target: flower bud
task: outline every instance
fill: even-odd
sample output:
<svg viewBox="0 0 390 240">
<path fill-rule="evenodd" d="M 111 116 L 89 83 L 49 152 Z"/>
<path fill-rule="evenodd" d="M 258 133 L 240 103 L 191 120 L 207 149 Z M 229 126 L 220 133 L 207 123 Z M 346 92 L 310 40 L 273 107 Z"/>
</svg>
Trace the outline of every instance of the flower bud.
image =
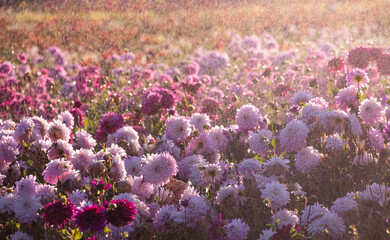
<svg viewBox="0 0 390 240">
<path fill-rule="evenodd" d="M 105 165 L 103 165 L 105 164 L 99 161 L 94 161 L 96 162 L 92 162 L 88 167 L 88 172 L 93 175 L 98 176 L 104 173 L 106 169 Z"/>
<path fill-rule="evenodd" d="M 119 193 L 131 193 L 132 187 L 132 186 L 129 180 L 122 180 L 118 182 L 117 183 L 117 189 Z"/>
</svg>

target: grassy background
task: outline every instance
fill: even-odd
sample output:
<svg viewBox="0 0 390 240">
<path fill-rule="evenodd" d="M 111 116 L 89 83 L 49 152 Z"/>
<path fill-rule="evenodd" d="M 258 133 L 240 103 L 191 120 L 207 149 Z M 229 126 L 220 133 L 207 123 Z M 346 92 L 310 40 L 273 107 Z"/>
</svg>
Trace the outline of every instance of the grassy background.
<svg viewBox="0 0 390 240">
<path fill-rule="evenodd" d="M 343 39 L 347 42 L 354 41 L 358 44 L 365 44 L 371 41 L 375 44 L 388 44 L 390 17 L 390 1 L 383 0 L 373 1 L 353 0 L 349 1 L 331 0 L 297 0 L 293 1 L 281 0 L 236 1 L 230 0 L 197 1 L 131 0 L 118 0 L 114 1 L 90 0 L 15 1 L 7 5 L 5 0 L 0 0 L 0 30 L 0 55 L 4 59 L 14 59 L 19 52 L 34 46 L 44 49 L 56 45 L 71 52 L 83 53 L 90 52 L 100 55 L 108 55 L 115 52 L 130 51 L 141 54 L 146 54 L 150 61 L 166 61 L 173 57 L 179 58 L 200 45 L 210 48 L 224 49 L 234 34 L 247 35 L 260 35 L 264 32 L 272 33 L 282 45 L 282 48 L 289 48 L 291 42 L 302 41 L 315 41 L 324 37 L 333 42 L 332 35 L 337 32 L 348 31 L 353 39 Z"/>
</svg>

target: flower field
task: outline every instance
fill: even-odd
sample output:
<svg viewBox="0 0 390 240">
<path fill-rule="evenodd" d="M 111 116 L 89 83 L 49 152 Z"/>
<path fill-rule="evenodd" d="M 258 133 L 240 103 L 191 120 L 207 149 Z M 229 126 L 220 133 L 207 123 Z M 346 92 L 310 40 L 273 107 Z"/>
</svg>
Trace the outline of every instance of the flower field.
<svg viewBox="0 0 390 240">
<path fill-rule="evenodd" d="M 292 5 L 298 13 L 291 11 L 284 1 L 200 1 L 196 4 L 189 1 L 133 1 L 79 1 L 52 1 L 31 3 L 16 0 L 12 5 L 7 1 L 0 2 L 0 43 L 0 239 L 211 239 L 215 240 L 356 239 L 390 239 L 390 60 L 388 20 L 387 15 L 390 5 L 384 1 L 298 1 Z"/>
</svg>

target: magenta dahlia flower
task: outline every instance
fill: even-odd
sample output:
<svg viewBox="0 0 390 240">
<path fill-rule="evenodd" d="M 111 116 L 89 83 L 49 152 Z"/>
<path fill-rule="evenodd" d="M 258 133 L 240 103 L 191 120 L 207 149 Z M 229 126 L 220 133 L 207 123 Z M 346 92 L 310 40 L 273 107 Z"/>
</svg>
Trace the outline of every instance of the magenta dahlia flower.
<svg viewBox="0 0 390 240">
<path fill-rule="evenodd" d="M 69 202 L 63 203 L 59 200 L 56 201 L 48 204 L 44 207 L 43 220 L 50 225 L 60 226 L 72 218 L 75 209 L 74 204 L 75 203 Z"/>
<path fill-rule="evenodd" d="M 356 68 L 364 69 L 364 68 L 368 67 L 369 63 L 371 59 L 370 49 L 366 47 L 359 47 L 351 50 L 348 55 L 348 64 Z"/>
<path fill-rule="evenodd" d="M 106 209 L 106 217 L 108 222 L 117 227 L 125 226 L 134 220 L 134 216 L 138 213 L 137 212 L 135 205 L 131 202 L 126 199 L 120 199 L 116 200 L 111 200 L 111 202 L 110 203 L 106 202 L 105 205 Z"/>
<path fill-rule="evenodd" d="M 344 60 L 342 58 L 338 57 L 336 57 L 332 58 L 332 59 L 328 61 L 328 67 L 329 71 L 333 71 L 336 72 L 342 70 L 344 67 Z"/>
<path fill-rule="evenodd" d="M 207 114 L 211 119 L 215 120 L 217 117 L 221 105 L 219 101 L 213 98 L 206 98 L 202 100 L 201 105 L 201 113 Z"/>
<path fill-rule="evenodd" d="M 209 234 L 210 239 L 215 240 L 223 240 L 224 232 L 222 218 L 221 213 L 219 213 L 218 217 L 215 219 L 213 221 L 210 227 Z"/>
<path fill-rule="evenodd" d="M 175 104 L 175 96 L 173 92 L 167 89 L 161 88 L 152 88 L 145 92 L 142 98 L 142 102 L 141 111 L 146 115 L 152 115 L 156 114 L 164 108 L 167 109 L 172 108 Z"/>
<path fill-rule="evenodd" d="M 27 56 L 24 54 L 22 53 L 18 55 L 18 61 L 19 59 L 20 63 L 24 63 L 22 64 L 27 63 Z"/>
<path fill-rule="evenodd" d="M 83 128 L 84 124 L 84 120 L 85 114 L 80 108 L 73 108 L 68 110 L 72 115 L 74 118 L 74 126 L 76 126 L 78 128 Z"/>
<path fill-rule="evenodd" d="M 283 240 L 294 239 L 291 236 L 291 228 L 293 227 L 290 223 L 289 225 L 285 225 L 281 228 L 277 229 L 275 234 L 272 237 L 272 239 L 279 240 Z M 300 229 L 300 227 L 297 227 L 296 230 L 298 233 Z"/>
<path fill-rule="evenodd" d="M 377 68 L 379 73 L 383 75 L 390 75 L 390 54 L 382 54 L 377 60 Z"/>
<path fill-rule="evenodd" d="M 105 208 L 99 208 L 95 203 L 94 205 L 85 207 L 74 216 L 76 226 L 83 232 L 90 230 L 93 232 L 99 232 L 103 231 L 106 225 L 107 220 L 106 218 L 105 211 L 104 213 Z"/>
<path fill-rule="evenodd" d="M 95 139 L 101 142 L 105 142 L 107 139 L 107 135 L 113 133 L 120 128 L 124 126 L 124 120 L 121 114 L 114 113 L 112 112 L 108 112 L 101 117 L 99 127 L 96 132 Z"/>
<path fill-rule="evenodd" d="M 143 114 L 148 115 L 153 115 L 158 113 L 161 109 L 160 101 L 162 100 L 162 96 L 158 93 L 157 92 L 149 91 L 142 97 L 142 103 L 141 110 Z"/>
<path fill-rule="evenodd" d="M 112 185 L 107 183 L 107 185 L 104 180 L 105 179 L 101 179 L 98 183 L 96 180 L 92 180 L 92 184 L 95 188 L 99 190 L 104 190 L 102 189 L 106 190 L 111 188 L 112 186 Z"/>
<path fill-rule="evenodd" d="M 110 134 L 115 132 L 118 129 L 124 126 L 124 120 L 121 114 L 113 113 L 114 112 L 109 112 L 105 114 L 101 117 L 99 128 L 105 132 L 110 133 Z"/>
</svg>

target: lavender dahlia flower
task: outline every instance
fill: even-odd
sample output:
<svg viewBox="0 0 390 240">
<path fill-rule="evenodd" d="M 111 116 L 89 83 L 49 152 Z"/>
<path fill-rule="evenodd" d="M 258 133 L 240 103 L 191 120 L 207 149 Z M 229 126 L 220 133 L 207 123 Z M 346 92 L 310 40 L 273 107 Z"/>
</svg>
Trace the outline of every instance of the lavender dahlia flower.
<svg viewBox="0 0 390 240">
<path fill-rule="evenodd" d="M 19 231 L 15 232 L 16 233 L 10 235 L 10 239 L 13 240 L 33 240 L 33 237 L 32 237 L 25 233 L 20 231 Z"/>
<path fill-rule="evenodd" d="M 223 153 L 228 150 L 229 144 L 229 140 L 226 136 L 225 134 L 226 130 L 221 126 L 216 126 L 212 128 L 211 128 L 209 132 L 208 137 L 210 141 L 212 147 L 222 153 Z"/>
<path fill-rule="evenodd" d="M 7 136 L 3 135 L 0 139 L 0 161 L 10 162 L 9 163 L 16 161 L 16 154 L 20 153 L 19 152 L 18 149 L 18 145 L 17 143 L 12 136 Z"/>
<path fill-rule="evenodd" d="M 13 136 L 17 142 L 24 142 L 29 140 L 29 139 L 32 135 L 33 130 L 34 126 L 34 122 L 33 122 L 32 118 L 23 118 L 19 123 L 15 129 Z"/>
<path fill-rule="evenodd" d="M 279 156 L 280 157 L 277 156 L 273 157 L 272 157 L 263 164 L 264 170 L 265 168 L 265 173 L 270 176 L 270 175 L 279 176 L 283 174 L 289 170 L 290 166 L 288 165 L 290 161 L 290 160 L 284 158 Z"/>
<path fill-rule="evenodd" d="M 76 132 L 75 141 L 76 143 L 74 144 L 78 147 L 85 149 L 90 149 L 92 150 L 96 145 L 97 144 L 95 139 L 92 137 L 93 136 L 84 130 L 82 129 Z"/>
<path fill-rule="evenodd" d="M 249 145 L 251 150 L 260 155 L 263 156 L 267 155 L 268 151 L 270 150 L 269 145 L 274 137 L 271 131 L 269 130 L 263 129 L 261 130 L 256 131 L 258 132 L 253 132 L 250 136 L 249 141 Z"/>
<path fill-rule="evenodd" d="M 312 205 L 308 205 L 305 209 L 302 210 L 301 221 L 300 225 L 306 224 L 323 215 L 327 210 L 328 209 L 324 207 L 323 204 L 319 204 L 318 202 Z"/>
<path fill-rule="evenodd" d="M 340 197 L 342 198 L 338 198 L 333 202 L 333 206 L 331 207 L 332 211 L 333 211 L 339 214 L 343 215 L 345 212 L 356 211 L 358 210 L 358 204 L 356 200 L 351 197 Z"/>
<path fill-rule="evenodd" d="M 260 162 L 259 161 L 252 158 L 248 159 L 246 159 L 239 163 L 238 168 L 238 172 L 239 174 L 244 176 L 252 174 L 253 176 L 258 170 L 259 172 L 262 168 L 262 166 Z"/>
<path fill-rule="evenodd" d="M 68 111 L 65 111 L 61 113 L 58 116 L 58 120 L 59 120 L 66 125 L 69 129 L 73 129 L 74 123 L 74 118 L 72 114 Z"/>
<path fill-rule="evenodd" d="M 367 74 L 364 70 L 359 69 L 355 69 L 347 74 L 347 82 L 348 86 L 355 86 L 359 88 L 367 87 L 370 80 Z"/>
<path fill-rule="evenodd" d="M 310 173 L 314 168 L 320 164 L 320 160 L 322 156 L 322 154 L 318 152 L 319 151 L 315 149 L 311 146 L 305 148 L 303 148 L 296 153 L 298 154 L 295 154 L 295 166 L 297 170 L 303 173 Z"/>
<path fill-rule="evenodd" d="M 272 237 L 276 232 L 271 229 L 273 228 L 270 228 L 266 230 L 263 230 L 258 240 L 267 240 L 272 239 Z"/>
<path fill-rule="evenodd" d="M 271 183 L 266 184 L 265 189 L 262 190 L 262 196 L 260 196 L 264 199 L 267 198 L 271 201 L 272 207 L 272 208 L 277 209 L 284 207 L 290 200 L 290 196 L 286 186 L 276 181 L 274 181 Z"/>
<path fill-rule="evenodd" d="M 176 161 L 173 156 L 166 152 L 159 154 L 153 154 L 146 157 L 146 165 L 142 167 L 142 172 L 144 176 L 144 181 L 160 186 L 168 182 L 170 178 L 178 172 L 178 167 Z"/>
<path fill-rule="evenodd" d="M 166 126 L 166 137 L 171 140 L 178 143 L 184 141 L 191 133 L 191 125 L 189 120 L 184 117 L 171 117 L 165 122 Z"/>
<path fill-rule="evenodd" d="M 282 147 L 285 151 L 290 152 L 296 151 L 300 148 L 302 148 L 306 146 L 306 139 L 309 132 L 309 130 L 306 124 L 299 120 L 291 120 L 281 132 L 280 135 L 280 142 L 282 146 Z"/>
<path fill-rule="evenodd" d="M 362 128 L 359 120 L 355 113 L 354 113 L 348 116 L 348 127 L 346 131 L 347 135 L 353 138 L 357 138 L 359 136 L 363 134 Z"/>
<path fill-rule="evenodd" d="M 55 159 L 46 164 L 46 168 L 43 172 L 42 174 L 44 178 L 45 181 L 51 184 L 57 184 L 58 181 L 64 183 L 66 180 L 76 178 L 79 176 L 79 172 L 75 170 L 74 170 L 73 166 L 69 161 L 62 159 Z"/>
<path fill-rule="evenodd" d="M 243 240 L 247 239 L 247 236 L 250 229 L 248 225 L 243 221 L 241 219 L 237 218 L 238 219 L 233 219 L 225 226 L 227 238 L 229 240 Z"/>
<path fill-rule="evenodd" d="M 184 216 L 181 211 L 180 213 L 174 205 L 165 205 L 159 209 L 156 214 L 153 220 L 153 226 L 157 232 L 162 233 L 166 233 L 172 230 L 177 227 L 177 224 L 185 222 L 184 221 Z"/>
<path fill-rule="evenodd" d="M 18 220 L 19 222 L 23 223 L 27 223 L 31 224 L 31 223 L 36 221 L 38 216 L 37 213 L 38 209 L 42 206 L 40 202 L 40 198 L 35 194 L 22 194 L 24 195 L 19 194 L 19 196 L 14 200 L 13 204 L 12 209 L 15 214 L 15 216 Z"/>
<path fill-rule="evenodd" d="M 374 124 L 380 120 L 382 115 L 381 114 L 382 108 L 380 104 L 377 100 L 376 98 L 368 98 L 370 99 L 365 99 L 361 104 L 359 108 L 359 117 L 364 121 L 370 124 Z"/>
<path fill-rule="evenodd" d="M 69 160 L 73 157 L 74 152 L 72 146 L 66 141 L 62 140 L 58 140 L 55 142 L 53 142 L 51 147 L 48 152 L 49 159 L 54 159 L 64 157 Z"/>
<path fill-rule="evenodd" d="M 49 124 L 49 128 L 47 132 L 49 138 L 54 142 L 58 140 L 62 140 L 67 141 L 69 140 L 71 131 L 70 130 L 64 123 L 59 120 L 55 120 Z M 68 124 L 72 124 L 74 123 L 70 123 Z"/>
<path fill-rule="evenodd" d="M 259 110 L 254 106 L 250 104 L 247 104 L 243 106 L 237 111 L 236 119 L 237 125 L 238 125 L 240 130 L 245 131 L 252 130 L 259 126 L 261 119 Z"/>
<path fill-rule="evenodd" d="M 336 213 L 332 211 L 326 211 L 323 215 L 323 216 L 316 219 L 308 225 L 308 232 L 312 235 L 314 235 L 323 231 L 326 229 L 328 230 L 330 236 L 334 239 L 342 239 L 342 238 L 346 231 L 344 222 L 342 218 Z"/>
<path fill-rule="evenodd" d="M 88 171 L 88 167 L 91 163 L 95 156 L 95 154 L 91 151 L 93 150 L 83 149 L 79 149 L 81 150 L 76 150 L 73 156 L 70 160 L 73 165 L 75 169 L 79 170 L 80 172 L 84 174 L 85 173 Z"/>
<path fill-rule="evenodd" d="M 275 213 L 274 217 L 275 221 L 279 220 L 279 227 L 290 225 L 295 225 L 298 223 L 299 219 L 295 212 L 287 209 L 282 209 Z"/>
<path fill-rule="evenodd" d="M 373 129 L 368 132 L 368 143 L 371 148 L 376 151 L 379 151 L 384 148 L 384 139 L 382 136 L 382 134 L 379 129 Z"/>
<path fill-rule="evenodd" d="M 297 91 L 290 100 L 290 104 L 291 106 L 296 105 L 298 105 L 309 102 L 312 97 L 312 93 L 306 91 L 300 90 L 301 91 Z"/>
<path fill-rule="evenodd" d="M 117 154 L 113 157 L 112 162 L 112 163 L 110 171 L 110 175 L 115 182 L 117 182 L 123 180 L 126 176 L 127 173 L 125 167 L 124 162 L 120 156 L 120 155 Z"/>
<path fill-rule="evenodd" d="M 359 102 L 357 98 L 356 99 L 358 88 L 353 85 L 348 87 L 347 87 L 340 90 L 338 94 L 336 96 L 336 103 L 339 108 L 343 110 L 347 110 L 350 106 L 357 107 L 359 106 Z"/>
<path fill-rule="evenodd" d="M 124 165 L 128 176 L 129 175 L 130 175 L 134 177 L 139 176 L 141 171 L 141 159 L 140 157 L 132 156 L 133 157 L 129 157 L 125 159 L 124 160 Z"/>
<path fill-rule="evenodd" d="M 199 131 L 203 131 L 204 129 L 204 127 L 209 127 L 210 125 L 210 120 L 208 116 L 208 115 L 200 113 L 195 113 L 191 116 L 190 121 L 190 123 Z"/>
</svg>

